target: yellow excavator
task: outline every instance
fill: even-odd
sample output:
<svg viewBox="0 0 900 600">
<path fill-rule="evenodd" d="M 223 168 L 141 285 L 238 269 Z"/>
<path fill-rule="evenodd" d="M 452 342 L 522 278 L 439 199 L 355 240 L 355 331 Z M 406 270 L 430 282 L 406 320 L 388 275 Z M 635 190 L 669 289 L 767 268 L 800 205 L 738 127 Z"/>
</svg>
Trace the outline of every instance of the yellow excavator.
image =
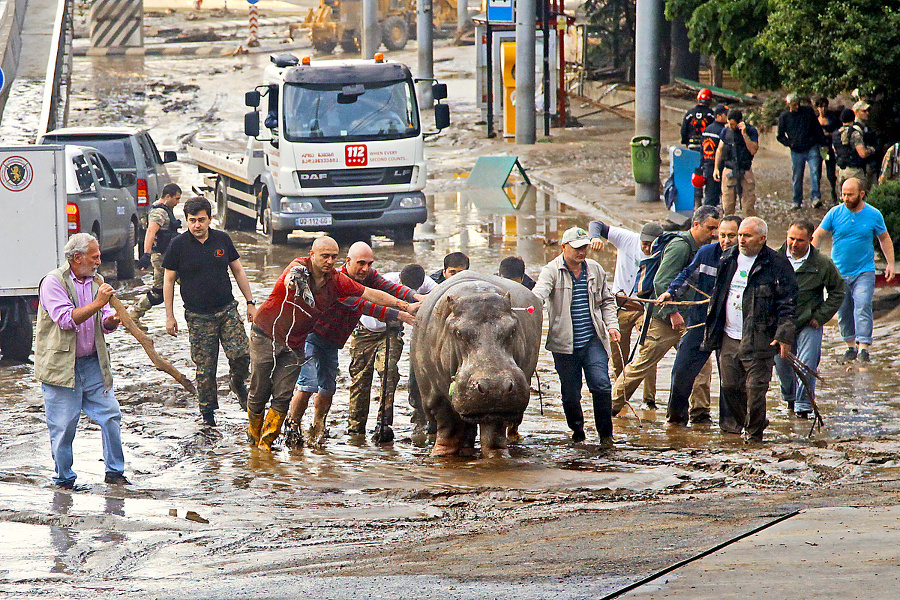
<svg viewBox="0 0 900 600">
<path fill-rule="evenodd" d="M 326 54 L 331 53 L 339 43 L 345 53 L 359 53 L 362 32 L 362 0 L 321 0 L 318 8 L 310 9 L 303 23 L 297 25 L 295 29 L 308 29 L 313 47 L 319 52 Z M 387 49 L 393 51 L 403 50 L 410 38 L 416 38 L 416 0 L 378 0 L 378 26 L 380 30 L 382 42 Z M 434 25 L 438 32 L 449 26 L 455 28 L 457 19 L 456 0 L 435 0 L 433 5 Z M 296 31 L 293 27 L 291 33 L 293 38 Z"/>
</svg>

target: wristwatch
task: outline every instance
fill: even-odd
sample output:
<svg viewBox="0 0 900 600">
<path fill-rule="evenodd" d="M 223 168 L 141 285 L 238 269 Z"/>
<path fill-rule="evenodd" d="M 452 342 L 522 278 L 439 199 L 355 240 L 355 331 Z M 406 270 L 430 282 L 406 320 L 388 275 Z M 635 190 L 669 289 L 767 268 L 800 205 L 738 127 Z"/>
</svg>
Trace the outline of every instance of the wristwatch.
<svg viewBox="0 0 900 600">
<path fill-rule="evenodd" d="M 255 307 L 256 302 L 253 300 L 247 300 L 245 301 L 247 305 L 254 305 Z"/>
</svg>

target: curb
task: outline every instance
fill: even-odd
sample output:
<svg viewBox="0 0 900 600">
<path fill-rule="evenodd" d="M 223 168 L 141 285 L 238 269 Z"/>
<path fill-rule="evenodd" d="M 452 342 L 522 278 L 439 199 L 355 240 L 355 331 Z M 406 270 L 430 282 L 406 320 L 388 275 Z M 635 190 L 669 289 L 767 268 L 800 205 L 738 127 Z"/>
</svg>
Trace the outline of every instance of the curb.
<svg viewBox="0 0 900 600">
<path fill-rule="evenodd" d="M 180 29 L 185 32 L 202 32 L 230 30 L 248 30 L 249 24 L 247 19 L 215 22 L 205 25 L 192 25 Z M 291 17 L 260 18 L 258 24 L 260 28 L 267 27 L 283 27 L 303 22 L 304 17 L 299 15 Z M 145 30 L 145 34 L 153 38 L 152 31 L 161 29 L 158 27 L 154 28 L 150 28 L 150 31 Z"/>
<path fill-rule="evenodd" d="M 262 46 L 254 48 L 247 48 L 240 42 L 233 42 L 226 46 L 218 46 L 206 44 L 169 44 L 130 48 L 117 47 L 109 48 L 82 47 L 73 49 L 73 55 L 81 57 L 142 56 L 186 56 L 217 57 L 234 56 L 242 54 L 262 54 L 282 51 L 302 49 L 312 47 L 308 40 L 302 43 L 288 44 L 280 44 L 276 46 Z"/>
<path fill-rule="evenodd" d="M 585 199 L 585 195 L 574 185 L 560 184 L 533 172 L 529 172 L 529 178 L 536 187 L 552 194 L 558 199 L 568 205 L 594 218 L 600 218 L 606 223 L 639 232 L 645 222 L 622 215 L 622 209 L 614 210 L 600 201 L 589 201 Z M 634 198 L 622 195 L 621 198 L 623 202 L 634 202 Z M 650 203 L 654 206 L 658 205 L 667 213 L 664 203 Z"/>
</svg>

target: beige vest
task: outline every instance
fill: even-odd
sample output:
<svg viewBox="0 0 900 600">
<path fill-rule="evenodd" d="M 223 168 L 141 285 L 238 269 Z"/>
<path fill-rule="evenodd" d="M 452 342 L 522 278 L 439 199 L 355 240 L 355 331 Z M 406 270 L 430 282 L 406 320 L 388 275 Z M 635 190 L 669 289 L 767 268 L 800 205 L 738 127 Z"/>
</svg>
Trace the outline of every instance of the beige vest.
<svg viewBox="0 0 900 600">
<path fill-rule="evenodd" d="M 39 302 L 36 328 L 34 371 L 36 379 L 41 382 L 57 386 L 71 388 L 75 388 L 76 329 L 66 330 L 61 328 Z M 101 323 L 102 311 L 98 311 L 92 318 L 95 319 L 94 328 L 96 350 L 104 377 L 105 391 L 113 387 L 109 355 Z M 62 285 L 74 306 L 78 307 L 77 295 L 71 276 L 70 265 L 50 272 L 47 276 L 56 277 Z M 95 297 L 103 279 L 99 274 L 93 278 L 92 296 Z"/>
</svg>

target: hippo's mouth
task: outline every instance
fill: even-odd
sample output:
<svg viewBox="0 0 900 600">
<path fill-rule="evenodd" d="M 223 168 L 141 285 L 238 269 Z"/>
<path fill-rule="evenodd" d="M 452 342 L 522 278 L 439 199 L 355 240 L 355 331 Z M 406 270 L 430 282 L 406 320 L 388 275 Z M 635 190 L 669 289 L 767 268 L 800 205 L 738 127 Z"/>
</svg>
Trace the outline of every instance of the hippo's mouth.
<svg viewBox="0 0 900 600">
<path fill-rule="evenodd" d="M 522 416 L 522 412 L 510 411 L 492 411 L 486 412 L 474 412 L 460 413 L 460 418 L 469 423 L 475 424 L 488 423 L 504 424 L 514 422 L 518 422 Z"/>
</svg>

